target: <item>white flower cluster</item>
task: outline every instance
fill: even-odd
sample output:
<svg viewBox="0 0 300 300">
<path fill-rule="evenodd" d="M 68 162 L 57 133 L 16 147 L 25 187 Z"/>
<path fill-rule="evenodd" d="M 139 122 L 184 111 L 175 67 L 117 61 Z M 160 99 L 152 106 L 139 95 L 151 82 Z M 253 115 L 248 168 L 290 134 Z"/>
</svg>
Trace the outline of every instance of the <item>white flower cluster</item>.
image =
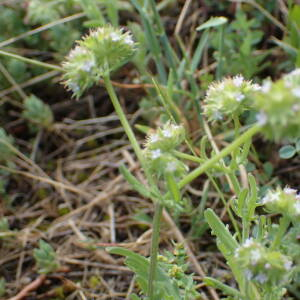
<svg viewBox="0 0 300 300">
<path fill-rule="evenodd" d="M 179 177 L 186 173 L 187 169 L 187 166 L 179 160 L 172 154 L 172 150 L 174 150 L 183 142 L 185 134 L 184 127 L 180 125 L 175 124 L 168 122 L 161 128 L 160 128 L 154 132 L 149 134 L 146 140 L 144 154 L 147 160 L 150 169 L 159 177 L 162 175 L 169 173 L 173 174 L 175 177 Z"/>
<path fill-rule="evenodd" d="M 240 264 L 244 269 L 244 275 L 248 280 L 252 280 L 260 284 L 264 284 L 269 282 L 274 283 L 283 279 L 288 271 L 290 271 L 292 267 L 292 261 L 286 256 L 281 254 L 280 252 L 272 251 L 265 247 L 260 243 L 256 241 L 252 238 L 248 238 L 242 245 L 236 249 L 234 257 Z"/>
<path fill-rule="evenodd" d="M 71 90 L 76 97 L 78 97 L 88 88 L 94 84 L 103 76 L 119 67 L 123 64 L 134 54 L 136 46 L 130 33 L 124 33 L 122 29 L 116 29 L 110 26 L 104 26 L 92 31 L 81 40 L 77 42 L 77 46 L 72 50 L 70 52 L 62 66 L 64 67 L 65 73 L 63 77 L 65 85 Z"/>
<path fill-rule="evenodd" d="M 242 75 L 238 75 L 231 78 L 226 78 L 220 82 L 216 82 L 210 85 L 207 92 L 206 96 L 204 100 L 204 112 L 210 120 L 221 120 L 225 117 L 236 115 L 240 115 L 244 111 L 250 108 L 252 102 L 250 97 L 252 93 L 257 91 L 262 88 L 257 84 L 253 84 L 249 81 L 245 80 Z"/>
<path fill-rule="evenodd" d="M 283 190 L 279 188 L 275 190 L 269 190 L 266 195 L 262 198 L 261 203 L 266 206 L 268 210 L 277 213 L 281 213 L 288 216 L 292 219 L 300 217 L 300 194 L 297 193 L 297 190 L 286 186 Z"/>
<path fill-rule="evenodd" d="M 262 133 L 268 138 L 276 141 L 277 140 L 295 138 L 299 138 L 300 124 L 300 69 L 297 69 L 285 75 L 280 79 L 274 82 L 269 79 L 265 80 L 262 85 L 260 91 L 254 94 L 253 107 L 258 112 L 257 119 L 258 123 L 263 127 Z"/>
</svg>

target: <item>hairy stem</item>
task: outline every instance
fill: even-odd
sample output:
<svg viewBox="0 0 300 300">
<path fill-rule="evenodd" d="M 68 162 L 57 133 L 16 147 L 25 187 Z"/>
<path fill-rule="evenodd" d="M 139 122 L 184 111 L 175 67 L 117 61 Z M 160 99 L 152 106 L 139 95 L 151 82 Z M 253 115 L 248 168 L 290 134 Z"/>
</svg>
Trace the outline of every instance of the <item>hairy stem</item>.
<svg viewBox="0 0 300 300">
<path fill-rule="evenodd" d="M 59 71 L 64 71 L 62 70 L 64 69 L 59 66 L 54 65 L 38 61 L 38 60 L 31 59 L 15 54 L 1 50 L 0 51 L 0 55 L 2 55 L 17 59 L 18 60 L 23 61 L 27 63 L 32 64 L 43 67 L 54 70 Z"/>
<path fill-rule="evenodd" d="M 150 266 L 148 282 L 148 294 L 149 300 L 155 300 L 154 297 L 154 284 L 156 271 L 157 263 L 157 259 L 159 244 L 159 240 L 160 226 L 163 208 L 162 204 L 158 201 L 155 205 L 155 210 L 154 215 L 152 232 L 151 249 Z"/>
<path fill-rule="evenodd" d="M 197 168 L 190 173 L 183 179 L 179 182 L 179 188 L 183 187 L 192 181 L 200 175 L 204 173 L 208 170 L 217 162 L 221 159 L 230 154 L 238 147 L 244 143 L 254 135 L 260 131 L 261 127 L 259 125 L 255 125 L 249 129 L 245 132 L 238 138 L 217 154 L 208 160 L 202 165 Z"/>
</svg>

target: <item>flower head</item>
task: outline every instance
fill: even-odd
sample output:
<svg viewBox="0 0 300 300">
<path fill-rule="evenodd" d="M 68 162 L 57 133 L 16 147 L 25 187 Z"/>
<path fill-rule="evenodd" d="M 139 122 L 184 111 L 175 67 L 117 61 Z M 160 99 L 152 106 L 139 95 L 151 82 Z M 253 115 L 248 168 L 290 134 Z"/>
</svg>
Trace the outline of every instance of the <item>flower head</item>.
<svg viewBox="0 0 300 300">
<path fill-rule="evenodd" d="M 103 76 L 118 68 L 128 61 L 133 55 L 135 51 L 136 45 L 129 33 L 123 33 L 121 29 L 116 29 L 110 26 L 104 26 L 91 31 L 82 40 L 78 41 L 76 46 L 69 54 L 63 64 L 63 66 L 65 73 L 63 77 L 64 82 L 68 89 L 72 91 L 75 96 L 78 97 L 88 88 L 94 84 Z"/>
<path fill-rule="evenodd" d="M 257 283 L 261 285 L 268 284 L 277 284 L 283 280 L 287 278 L 287 273 L 292 267 L 292 260 L 288 257 L 280 253 L 281 252 L 271 250 L 257 241 L 250 239 L 246 240 L 244 244 L 237 248 L 235 252 L 235 259 L 244 270 L 245 277 L 249 280 L 252 280 Z"/>
<path fill-rule="evenodd" d="M 288 217 L 293 220 L 300 220 L 300 198 L 297 194 L 297 190 L 293 189 L 289 187 L 286 187 L 282 190 L 279 186 L 276 190 L 269 190 L 266 195 L 262 199 L 262 204 L 270 211 L 274 213 L 280 213 Z"/>
<path fill-rule="evenodd" d="M 162 128 L 159 128 L 156 132 L 152 133 L 149 134 L 146 140 L 145 147 L 145 148 L 150 149 L 158 149 L 158 148 L 165 151 L 173 150 L 183 142 L 185 135 L 185 131 L 183 126 L 181 125 L 177 125 L 173 123 L 169 122 L 165 123 Z"/>
<path fill-rule="evenodd" d="M 296 70 L 282 77 L 283 78 L 272 83 L 270 80 L 264 82 L 260 91 L 256 92 L 254 96 L 254 109 L 265 115 L 265 122 L 260 124 L 263 126 L 262 131 L 267 138 L 277 141 L 281 139 L 294 138 L 299 137 L 300 127 L 300 69 L 296 69 Z"/>
<path fill-rule="evenodd" d="M 206 96 L 204 100 L 204 112 L 210 120 L 221 120 L 225 116 L 240 115 L 243 111 L 248 110 L 251 106 L 252 101 L 251 98 L 251 94 L 259 89 L 259 87 L 257 84 L 253 84 L 249 81 L 245 80 L 242 75 L 238 75 L 232 78 L 226 78 L 219 82 L 214 83 L 209 86 Z"/>
</svg>

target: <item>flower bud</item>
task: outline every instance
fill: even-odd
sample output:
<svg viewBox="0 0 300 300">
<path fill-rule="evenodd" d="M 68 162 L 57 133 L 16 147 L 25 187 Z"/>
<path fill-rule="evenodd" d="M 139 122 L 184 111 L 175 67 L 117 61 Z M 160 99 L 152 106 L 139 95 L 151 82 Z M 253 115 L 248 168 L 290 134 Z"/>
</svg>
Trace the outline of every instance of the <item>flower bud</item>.
<svg viewBox="0 0 300 300">
<path fill-rule="evenodd" d="M 101 27 L 91 31 L 88 35 L 81 40 L 77 42 L 77 46 L 70 52 L 63 64 L 63 67 L 65 71 L 63 78 L 64 82 L 68 89 L 72 91 L 75 96 L 78 97 L 88 88 L 94 84 L 103 76 L 108 74 L 121 66 L 129 60 L 135 52 L 136 44 L 129 33 L 123 33 L 121 29 L 116 29 L 110 26 Z"/>
<path fill-rule="evenodd" d="M 269 190 L 266 195 L 262 198 L 261 202 L 270 212 L 275 213 L 280 213 L 288 217 L 293 220 L 300 220 L 300 195 L 297 194 L 297 190 L 287 187 L 282 190 L 279 186 L 276 190 Z"/>
<path fill-rule="evenodd" d="M 288 272 L 292 269 L 292 262 L 290 258 L 284 255 L 277 251 L 272 251 L 264 246 L 260 243 L 250 238 L 245 241 L 243 245 L 238 248 L 235 253 L 235 258 L 241 267 L 245 270 L 244 272 L 245 276 L 248 280 L 252 280 L 258 284 L 262 285 L 267 284 L 275 284 L 287 279 Z"/>
<path fill-rule="evenodd" d="M 168 152 L 163 152 L 161 149 L 149 150 L 148 149 L 144 151 L 144 155 L 146 156 L 148 166 L 150 171 L 154 174 L 159 178 L 168 173 L 172 173 L 175 178 L 180 178 L 184 176 L 187 172 L 188 171 L 188 167 L 182 162 L 175 157 L 170 153 Z"/>
<path fill-rule="evenodd" d="M 209 86 L 206 96 L 204 100 L 204 113 L 208 116 L 209 120 L 221 120 L 225 117 L 232 117 L 232 115 L 239 115 L 250 108 L 252 104 L 251 94 L 256 91 L 260 89 L 260 86 L 256 84 L 253 84 L 249 81 L 244 80 L 243 76 L 239 75 L 232 78 L 226 78 L 219 82 L 213 83 Z"/>
<path fill-rule="evenodd" d="M 177 125 L 170 122 L 166 122 L 168 123 L 164 124 L 163 128 L 159 128 L 156 132 L 149 135 L 148 136 L 145 144 L 145 148 L 151 150 L 160 149 L 164 151 L 168 151 L 173 150 L 177 147 L 184 141 L 185 135 L 185 131 L 183 126 L 181 125 Z"/>
<path fill-rule="evenodd" d="M 268 139 L 272 139 L 276 141 L 286 138 L 289 139 L 299 137 L 300 127 L 300 69 L 297 69 L 286 75 L 281 79 L 273 83 L 270 81 L 265 81 L 260 91 L 255 94 L 254 101 L 254 108 L 259 111 L 258 120 L 263 126 L 262 131 Z M 264 121 L 262 124 L 261 121 L 263 116 Z"/>
</svg>

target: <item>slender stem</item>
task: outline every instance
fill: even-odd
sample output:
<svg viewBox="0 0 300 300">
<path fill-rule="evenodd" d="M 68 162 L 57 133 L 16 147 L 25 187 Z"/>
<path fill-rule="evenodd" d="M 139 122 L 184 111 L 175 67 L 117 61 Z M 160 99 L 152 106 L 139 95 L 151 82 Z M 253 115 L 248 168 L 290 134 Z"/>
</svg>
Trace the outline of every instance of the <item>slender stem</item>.
<svg viewBox="0 0 300 300">
<path fill-rule="evenodd" d="M 221 25 L 220 29 L 219 30 L 219 39 L 218 44 L 219 42 L 218 49 L 218 63 L 216 72 L 216 76 L 219 81 L 222 77 L 223 73 L 223 56 L 224 38 L 224 25 Z"/>
<path fill-rule="evenodd" d="M 130 125 L 120 104 L 116 94 L 113 87 L 110 79 L 108 75 L 107 75 L 103 77 L 103 78 L 105 86 L 110 97 L 112 103 L 116 112 L 125 131 L 133 148 L 134 151 L 144 170 L 146 170 L 145 165 L 144 159 L 142 153 L 142 151 L 138 143 Z"/>
<path fill-rule="evenodd" d="M 111 82 L 109 76 L 103 76 L 104 83 L 114 107 L 116 112 L 118 115 L 121 123 L 127 135 L 138 158 L 140 162 L 148 180 L 149 184 L 153 186 L 153 181 L 144 160 L 141 149 L 137 141 L 129 123 L 125 115 L 119 102 L 116 94 L 114 90 Z M 150 300 L 154 300 L 154 285 L 156 270 L 158 249 L 159 243 L 159 239 L 160 225 L 163 207 L 159 200 L 155 204 L 155 208 L 152 233 L 151 250 L 150 266 L 148 284 L 148 295 Z"/>
<path fill-rule="evenodd" d="M 0 55 L 2 55 L 14 58 L 18 60 L 23 61 L 27 63 L 32 64 L 43 67 L 54 70 L 59 71 L 64 71 L 62 70 L 64 69 L 59 66 L 54 65 L 38 61 L 38 60 L 31 59 L 15 54 L 1 50 L 0 51 Z"/>
<path fill-rule="evenodd" d="M 290 224 L 290 219 L 288 217 L 284 216 L 280 219 L 279 229 L 278 227 L 278 229 L 274 240 L 271 246 L 271 249 L 275 249 L 280 245 L 282 238 Z"/>
<path fill-rule="evenodd" d="M 204 173 L 209 169 L 217 162 L 224 157 L 230 154 L 238 147 L 244 143 L 250 138 L 257 133 L 258 133 L 261 128 L 259 125 L 255 125 L 249 129 L 245 132 L 242 135 L 229 145 L 220 152 L 208 160 L 202 165 L 197 168 L 190 173 L 183 179 L 178 183 L 180 188 L 184 187 L 186 185 L 192 181 L 200 175 Z"/>
<path fill-rule="evenodd" d="M 159 244 L 159 240 L 160 226 L 163 208 L 162 204 L 158 201 L 155 205 L 155 209 L 153 221 L 152 235 L 151 244 L 151 249 L 150 266 L 148 282 L 148 294 L 149 300 L 155 300 L 154 297 L 154 285 L 155 277 L 156 273 L 157 259 Z"/>
</svg>

